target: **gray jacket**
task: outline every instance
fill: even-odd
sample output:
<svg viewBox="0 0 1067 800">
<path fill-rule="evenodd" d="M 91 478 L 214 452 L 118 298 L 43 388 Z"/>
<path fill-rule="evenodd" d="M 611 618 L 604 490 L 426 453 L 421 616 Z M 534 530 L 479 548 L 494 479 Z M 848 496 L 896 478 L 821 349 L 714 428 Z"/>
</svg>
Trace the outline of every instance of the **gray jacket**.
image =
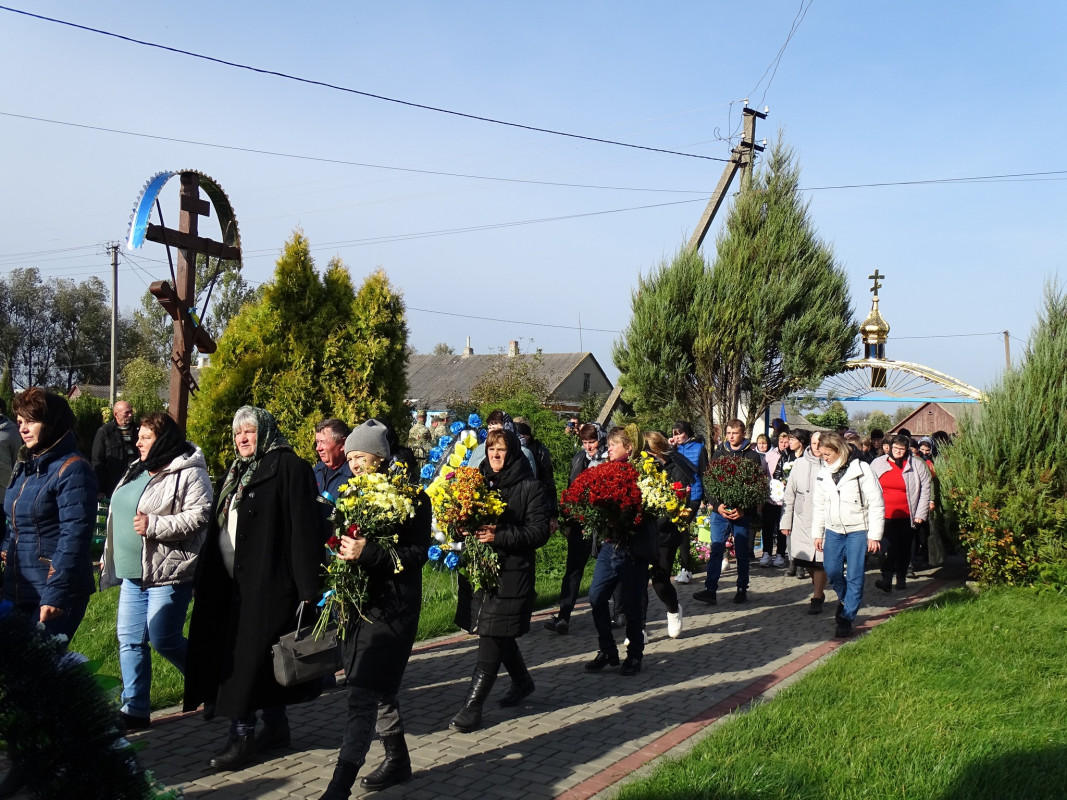
<svg viewBox="0 0 1067 800">
<path fill-rule="evenodd" d="M 909 456 L 902 470 L 910 513 L 912 527 L 915 527 L 915 519 L 924 520 L 929 518 L 930 511 L 929 506 L 931 498 L 931 479 L 928 467 L 922 460 Z M 880 477 L 891 469 L 888 455 L 882 455 L 874 460 L 871 464 L 871 468 L 876 478 Z"/>
<path fill-rule="evenodd" d="M 819 458 L 806 449 L 802 458 L 795 460 L 785 488 L 780 525 L 780 529 L 784 531 L 789 530 L 789 547 L 790 557 L 807 561 L 822 562 L 822 552 L 815 550 L 812 534 L 813 500 L 814 483 L 822 465 Z"/>
<path fill-rule="evenodd" d="M 206 536 L 213 502 L 213 491 L 202 451 L 197 447 L 191 455 L 178 457 L 150 479 L 138 503 L 138 511 L 148 515 L 148 527 L 142 543 L 142 585 L 146 587 L 187 583 L 193 580 L 197 556 Z M 109 508 L 100 583 L 101 590 L 120 583 L 114 572 L 114 528 L 113 511 Z M 119 485 L 128 480 L 125 475 Z"/>
<path fill-rule="evenodd" d="M 0 505 L 2 505 L 12 474 L 22 442 L 17 427 L 13 421 L 0 413 Z"/>
</svg>

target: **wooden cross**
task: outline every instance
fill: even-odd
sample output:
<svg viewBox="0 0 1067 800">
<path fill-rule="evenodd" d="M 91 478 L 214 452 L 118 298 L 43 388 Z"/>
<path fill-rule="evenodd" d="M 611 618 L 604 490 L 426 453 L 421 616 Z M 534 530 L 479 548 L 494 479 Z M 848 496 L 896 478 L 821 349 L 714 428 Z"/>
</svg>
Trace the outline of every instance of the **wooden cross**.
<svg viewBox="0 0 1067 800">
<path fill-rule="evenodd" d="M 198 235 L 198 216 L 209 216 L 211 204 L 199 197 L 199 176 L 195 171 L 181 172 L 179 229 L 175 230 L 150 224 L 144 238 L 178 248 L 176 286 L 172 287 L 166 282 L 156 282 L 151 285 L 150 291 L 174 320 L 174 346 L 172 357 L 169 413 L 184 430 L 187 417 L 189 394 L 198 388 L 191 374 L 191 356 L 194 346 L 202 353 L 214 353 L 216 344 L 190 312 L 195 296 L 195 266 L 197 253 L 224 259 L 241 259 L 240 248 L 222 244 Z"/>
<path fill-rule="evenodd" d="M 878 290 L 882 285 L 880 282 L 880 279 L 884 279 L 886 276 L 879 273 L 877 267 L 875 273 L 867 277 L 875 282 L 870 290 L 877 296 Z"/>
</svg>

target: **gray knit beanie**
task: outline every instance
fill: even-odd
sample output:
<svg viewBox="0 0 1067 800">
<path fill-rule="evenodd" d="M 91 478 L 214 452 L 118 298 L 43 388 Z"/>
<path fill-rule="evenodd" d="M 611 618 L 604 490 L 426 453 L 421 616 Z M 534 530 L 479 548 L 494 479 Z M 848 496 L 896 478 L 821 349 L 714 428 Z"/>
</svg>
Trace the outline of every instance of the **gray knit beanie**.
<svg viewBox="0 0 1067 800">
<path fill-rule="evenodd" d="M 391 451 L 388 442 L 386 427 L 378 421 L 371 419 L 357 427 L 349 434 L 345 441 L 344 449 L 346 456 L 351 452 L 358 451 L 373 454 L 387 460 L 391 457 Z"/>
</svg>

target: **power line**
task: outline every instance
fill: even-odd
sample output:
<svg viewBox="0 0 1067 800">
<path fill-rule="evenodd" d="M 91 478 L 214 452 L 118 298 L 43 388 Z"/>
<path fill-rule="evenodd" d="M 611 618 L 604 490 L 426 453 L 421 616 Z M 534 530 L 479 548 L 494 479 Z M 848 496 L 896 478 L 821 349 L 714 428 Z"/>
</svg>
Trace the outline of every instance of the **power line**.
<svg viewBox="0 0 1067 800">
<path fill-rule="evenodd" d="M 894 336 L 890 338 L 895 341 L 900 340 L 923 339 L 948 338 L 974 337 L 983 336 L 1002 336 L 1004 331 L 993 331 L 995 332 L 979 333 L 953 334 L 923 335 L 911 336 Z"/>
<path fill-rule="evenodd" d="M 512 325 L 532 326 L 570 330 L 580 330 L 586 332 L 598 332 L 614 334 L 621 334 L 623 331 L 569 325 L 513 320 L 480 316 L 465 313 L 451 312 L 432 309 L 426 309 L 407 306 L 407 310 L 455 317 L 471 320 L 488 321 L 504 323 Z"/>
<path fill-rule="evenodd" d="M 807 0 L 807 5 L 801 0 L 799 8 L 784 42 L 756 85 L 749 94 L 753 95 L 769 72 L 773 70 L 757 106 L 763 104 L 770 86 L 774 79 L 783 56 L 792 39 L 806 15 L 812 4 L 813 0 Z"/>
<path fill-rule="evenodd" d="M 898 186 L 935 184 L 969 183 L 992 182 L 1007 179 L 1048 179 L 1044 176 L 1060 176 L 1067 175 L 1067 170 L 1020 173 L 1016 173 L 948 178 L 924 179 L 901 181 L 818 186 L 802 188 L 798 191 L 811 191 Z M 1021 182 L 1032 182 L 1025 180 Z"/>
<path fill-rule="evenodd" d="M 292 159 L 426 175 L 472 179 L 497 182 L 561 187 L 640 192 L 709 194 L 707 190 L 685 190 L 581 184 L 513 178 L 412 168 L 290 153 L 206 142 L 124 130 L 0 111 L 1 116 L 102 132 L 230 151 Z"/>
<path fill-rule="evenodd" d="M 161 44 L 138 39 L 120 34 L 14 8 L 0 5 L 0 9 L 35 19 L 58 24 L 139 45 L 166 51 L 259 74 L 272 76 L 305 84 L 321 87 L 417 109 L 444 114 L 466 119 L 579 140 L 683 157 L 728 163 L 730 159 L 703 155 L 641 145 L 571 133 L 492 118 L 399 99 L 313 79 L 305 78 L 274 70 L 256 67 Z"/>
</svg>

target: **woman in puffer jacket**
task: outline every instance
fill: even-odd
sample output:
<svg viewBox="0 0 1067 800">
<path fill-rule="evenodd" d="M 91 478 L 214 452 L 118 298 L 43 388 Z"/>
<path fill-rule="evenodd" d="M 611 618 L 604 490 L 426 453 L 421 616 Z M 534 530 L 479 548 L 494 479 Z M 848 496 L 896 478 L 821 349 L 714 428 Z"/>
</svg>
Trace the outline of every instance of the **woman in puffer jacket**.
<svg viewBox="0 0 1067 800">
<path fill-rule="evenodd" d="M 813 514 L 812 502 L 815 481 L 822 467 L 819 451 L 820 431 L 809 434 L 804 430 L 796 429 L 790 432 L 790 444 L 797 443 L 799 452 L 785 486 L 780 523 L 782 534 L 788 537 L 790 558 L 794 565 L 806 570 L 810 576 L 813 590 L 808 613 L 814 615 L 822 613 L 827 582 L 822 552 L 815 550 L 811 527 Z"/>
<path fill-rule="evenodd" d="M 149 644 L 185 675 L 187 644 L 183 629 L 191 596 L 197 556 L 206 536 L 214 496 L 202 451 L 186 439 L 177 423 L 167 415 L 157 411 L 143 418 L 136 445 L 141 458 L 128 469 L 113 493 L 108 513 L 106 541 L 101 566 L 101 590 L 120 584 L 117 624 L 120 665 L 123 681 L 121 715 L 128 731 L 144 728 L 150 725 L 151 654 Z"/>
<path fill-rule="evenodd" d="M 824 464 L 816 479 L 813 494 L 812 534 L 816 550 L 822 550 L 827 577 L 839 598 L 839 606 L 835 617 L 837 637 L 848 637 L 863 597 L 866 553 L 878 553 L 884 525 L 884 507 L 881 487 L 870 466 L 846 444 L 842 436 L 829 431 L 820 436 L 819 448 Z M 848 567 L 847 580 L 844 567 L 847 561 Z"/>
<path fill-rule="evenodd" d="M 875 582 L 876 587 L 890 593 L 893 587 L 892 580 L 896 575 L 896 589 L 906 589 L 906 576 L 910 564 L 914 531 L 927 520 L 930 508 L 931 488 L 930 472 L 923 458 L 910 455 L 908 437 L 892 436 L 890 453 L 876 458 L 870 465 L 882 488 L 885 506 L 885 531 L 887 546 L 881 579 Z"/>
</svg>

